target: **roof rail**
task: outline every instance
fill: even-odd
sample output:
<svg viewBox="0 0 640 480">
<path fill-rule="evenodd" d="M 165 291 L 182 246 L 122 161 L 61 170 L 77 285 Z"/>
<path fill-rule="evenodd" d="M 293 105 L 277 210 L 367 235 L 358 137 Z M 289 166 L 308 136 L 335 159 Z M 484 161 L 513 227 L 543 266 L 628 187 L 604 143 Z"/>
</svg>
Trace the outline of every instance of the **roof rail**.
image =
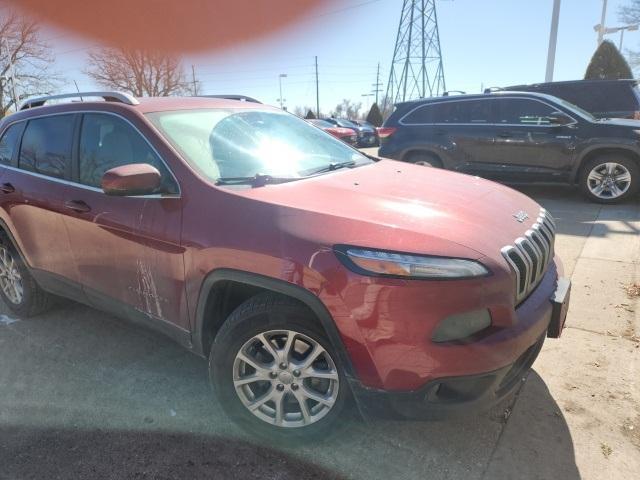
<svg viewBox="0 0 640 480">
<path fill-rule="evenodd" d="M 459 94 L 461 95 L 465 95 L 466 93 L 465 91 L 457 90 L 451 90 L 443 92 L 442 96 L 449 96 L 453 93 Z"/>
<path fill-rule="evenodd" d="M 83 97 L 101 97 L 106 101 L 123 103 L 129 105 L 138 105 L 139 101 L 134 97 L 127 93 L 112 91 L 105 91 L 101 92 L 81 92 L 53 95 L 29 99 L 22 103 L 19 110 L 23 110 L 35 107 L 43 106 L 47 102 L 54 100 L 72 98 L 80 98 L 82 102 Z"/>
<path fill-rule="evenodd" d="M 499 91 L 504 91 L 505 89 L 501 87 L 487 87 L 489 88 L 485 88 L 483 93 L 486 94 L 488 94 Z"/>
<path fill-rule="evenodd" d="M 214 98 L 226 99 L 231 100 L 243 101 L 255 103 L 263 103 L 258 100 L 254 98 L 243 95 L 231 94 L 217 94 L 215 95 L 199 95 L 199 97 Z"/>
</svg>

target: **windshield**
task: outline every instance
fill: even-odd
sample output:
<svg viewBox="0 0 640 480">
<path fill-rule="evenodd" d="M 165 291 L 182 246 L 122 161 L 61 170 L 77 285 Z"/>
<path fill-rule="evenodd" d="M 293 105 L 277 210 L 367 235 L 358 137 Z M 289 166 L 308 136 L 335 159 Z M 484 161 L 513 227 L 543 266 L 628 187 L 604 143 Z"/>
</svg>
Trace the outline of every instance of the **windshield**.
<svg viewBox="0 0 640 480">
<path fill-rule="evenodd" d="M 147 114 L 151 120 L 194 168 L 207 178 L 213 181 L 221 179 L 253 177 L 260 175 L 291 178 L 302 178 L 331 165 L 348 164 L 359 165 L 372 162 L 369 158 L 319 129 L 292 115 L 282 112 L 258 110 L 205 109 L 158 112 Z"/>
<path fill-rule="evenodd" d="M 586 119 L 592 121 L 597 121 L 597 118 L 590 113 L 582 108 L 572 103 L 558 97 L 555 97 L 554 100 L 566 108 L 576 113 Z"/>
</svg>

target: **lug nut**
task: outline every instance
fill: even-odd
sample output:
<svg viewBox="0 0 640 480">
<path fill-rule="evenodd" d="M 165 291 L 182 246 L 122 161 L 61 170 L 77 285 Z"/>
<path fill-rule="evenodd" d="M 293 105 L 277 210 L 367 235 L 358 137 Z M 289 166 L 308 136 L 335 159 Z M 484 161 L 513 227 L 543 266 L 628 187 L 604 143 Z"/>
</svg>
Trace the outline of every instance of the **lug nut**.
<svg viewBox="0 0 640 480">
<path fill-rule="evenodd" d="M 276 372 L 273 371 L 269 373 L 270 378 L 274 379 L 277 378 L 277 372 Z"/>
<path fill-rule="evenodd" d="M 298 390 L 298 388 L 299 388 L 297 384 L 296 385 L 295 383 L 291 385 L 292 390 Z"/>
<path fill-rule="evenodd" d="M 299 370 L 295 370 L 294 369 L 293 374 L 295 377 L 299 377 L 300 376 L 300 372 Z"/>
<path fill-rule="evenodd" d="M 278 384 L 276 388 L 279 391 L 283 391 L 284 389 L 284 385 L 282 384 Z"/>
<path fill-rule="evenodd" d="M 283 362 L 282 363 L 281 362 L 279 366 L 281 370 L 282 368 L 283 370 L 287 368 L 287 363 Z"/>
</svg>

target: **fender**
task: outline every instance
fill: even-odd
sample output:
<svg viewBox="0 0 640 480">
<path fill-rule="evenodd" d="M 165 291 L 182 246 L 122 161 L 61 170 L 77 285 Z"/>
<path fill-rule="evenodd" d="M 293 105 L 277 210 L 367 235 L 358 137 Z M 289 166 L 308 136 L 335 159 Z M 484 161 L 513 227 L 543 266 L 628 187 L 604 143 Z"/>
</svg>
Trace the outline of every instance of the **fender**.
<svg viewBox="0 0 640 480">
<path fill-rule="evenodd" d="M 209 293 L 214 285 L 221 281 L 232 281 L 258 287 L 288 296 L 297 300 L 308 307 L 317 317 L 327 334 L 328 338 L 336 352 L 344 369 L 349 383 L 357 381 L 354 369 L 341 337 L 330 313 L 318 297 L 308 290 L 297 285 L 278 279 L 248 272 L 224 268 L 214 270 L 208 274 L 202 283 L 198 298 L 194 330 L 192 335 L 193 339 L 193 352 L 204 357 L 203 332 L 205 321 L 204 314 Z"/>
<path fill-rule="evenodd" d="M 622 140 L 615 143 L 607 141 L 600 143 L 599 139 L 592 139 L 589 143 L 594 142 L 593 144 L 589 145 L 582 149 L 578 155 L 570 174 L 570 183 L 577 183 L 579 180 L 578 176 L 581 168 L 587 156 L 597 150 L 614 150 L 626 152 L 637 158 L 640 158 L 640 147 L 635 142 Z"/>
</svg>

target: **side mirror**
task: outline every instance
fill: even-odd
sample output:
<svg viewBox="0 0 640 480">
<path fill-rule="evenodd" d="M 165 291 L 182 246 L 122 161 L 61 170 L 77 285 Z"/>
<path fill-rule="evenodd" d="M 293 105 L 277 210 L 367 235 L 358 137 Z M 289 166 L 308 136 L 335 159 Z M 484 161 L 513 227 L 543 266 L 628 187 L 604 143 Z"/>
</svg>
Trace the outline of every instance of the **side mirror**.
<svg viewBox="0 0 640 480">
<path fill-rule="evenodd" d="M 573 122 L 573 119 L 564 113 L 557 111 L 553 112 L 547 117 L 551 125 L 556 126 L 560 126 L 569 124 Z"/>
<path fill-rule="evenodd" d="M 105 194 L 113 196 L 124 196 L 145 195 L 154 193 L 160 185 L 161 181 L 161 176 L 159 171 L 154 167 L 148 164 L 141 163 L 139 164 L 129 164 L 113 168 L 105 172 L 102 178 L 101 186 Z"/>
</svg>

